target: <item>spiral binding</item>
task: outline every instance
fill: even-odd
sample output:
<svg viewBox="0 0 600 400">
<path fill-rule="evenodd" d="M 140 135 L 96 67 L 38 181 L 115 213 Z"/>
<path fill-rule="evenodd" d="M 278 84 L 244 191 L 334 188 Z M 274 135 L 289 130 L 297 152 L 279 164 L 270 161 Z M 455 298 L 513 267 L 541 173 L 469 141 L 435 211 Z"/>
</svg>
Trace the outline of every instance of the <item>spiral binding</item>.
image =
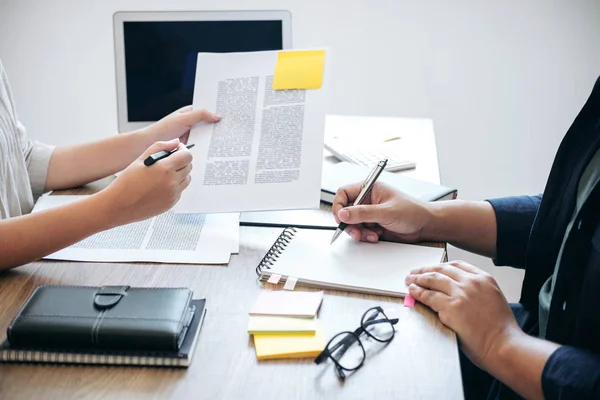
<svg viewBox="0 0 600 400">
<path fill-rule="evenodd" d="M 262 273 L 263 269 L 270 269 L 294 236 L 297 231 L 297 228 L 289 227 L 284 229 L 275 242 L 259 263 L 255 270 L 257 275 L 260 277 Z"/>
</svg>

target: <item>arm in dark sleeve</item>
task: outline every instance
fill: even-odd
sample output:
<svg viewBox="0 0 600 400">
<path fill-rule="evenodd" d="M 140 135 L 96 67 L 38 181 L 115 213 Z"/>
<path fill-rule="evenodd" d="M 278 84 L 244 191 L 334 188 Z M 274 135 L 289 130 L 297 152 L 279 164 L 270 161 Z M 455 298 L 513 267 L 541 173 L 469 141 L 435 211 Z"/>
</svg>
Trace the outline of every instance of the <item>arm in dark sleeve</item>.
<svg viewBox="0 0 600 400">
<path fill-rule="evenodd" d="M 544 396 L 547 400 L 560 399 L 600 399 L 600 356 L 591 352 L 570 346 L 562 346 L 552 353 L 545 365 L 542 374 L 542 388 Z"/>
<path fill-rule="evenodd" d="M 493 260 L 496 265 L 510 266 L 520 268 L 525 268 L 525 258 L 527 246 L 531 229 L 541 201 L 542 194 L 535 196 L 524 196 L 500 198 L 487 200 L 493 207 L 496 217 L 497 232 L 496 247 L 496 258 Z"/>
</svg>

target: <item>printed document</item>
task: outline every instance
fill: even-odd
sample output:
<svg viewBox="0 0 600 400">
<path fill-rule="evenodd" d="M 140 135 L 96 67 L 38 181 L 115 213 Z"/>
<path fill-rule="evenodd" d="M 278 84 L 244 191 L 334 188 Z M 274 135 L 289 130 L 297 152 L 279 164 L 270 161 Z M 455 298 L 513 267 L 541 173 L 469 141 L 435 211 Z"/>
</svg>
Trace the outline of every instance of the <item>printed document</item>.
<svg viewBox="0 0 600 400">
<path fill-rule="evenodd" d="M 239 213 L 228 213 L 208 215 L 200 214 L 177 214 L 169 211 L 153 218 L 121 226 L 95 234 L 67 248 L 58 251 L 44 258 L 48 259 L 93 262 L 151 262 L 205 264 L 228 264 L 231 254 L 239 252 Z M 46 196 L 40 197 L 32 212 L 37 212 L 79 200 L 86 196 Z"/>
<path fill-rule="evenodd" d="M 191 184 L 174 208 L 175 213 L 210 213 L 299 209 L 315 209 L 319 208 L 326 105 L 327 65 L 325 61 L 322 87 L 315 89 L 273 90 L 273 80 L 279 51 L 216 54 L 203 52 L 198 55 L 193 104 L 195 109 L 208 109 L 222 116 L 222 120 L 215 124 L 198 124 L 191 131 L 188 143 L 195 143 Z"/>
</svg>

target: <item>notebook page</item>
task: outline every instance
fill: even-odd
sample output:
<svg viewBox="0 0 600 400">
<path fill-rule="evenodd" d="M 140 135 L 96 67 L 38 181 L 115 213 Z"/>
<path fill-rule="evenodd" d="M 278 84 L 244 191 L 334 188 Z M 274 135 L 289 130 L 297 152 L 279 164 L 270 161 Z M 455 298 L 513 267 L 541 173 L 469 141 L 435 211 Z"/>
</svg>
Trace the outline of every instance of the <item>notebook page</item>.
<svg viewBox="0 0 600 400">
<path fill-rule="evenodd" d="M 319 282 L 338 287 L 369 289 L 370 292 L 385 292 L 403 295 L 408 292 L 404 280 L 409 271 L 418 267 L 440 264 L 444 255 L 444 249 L 413 245 L 385 242 L 371 243 L 354 241 L 344 233 L 334 244 L 330 245 L 332 231 L 299 229 L 268 272 L 298 278 L 300 283 L 306 281 Z"/>
</svg>

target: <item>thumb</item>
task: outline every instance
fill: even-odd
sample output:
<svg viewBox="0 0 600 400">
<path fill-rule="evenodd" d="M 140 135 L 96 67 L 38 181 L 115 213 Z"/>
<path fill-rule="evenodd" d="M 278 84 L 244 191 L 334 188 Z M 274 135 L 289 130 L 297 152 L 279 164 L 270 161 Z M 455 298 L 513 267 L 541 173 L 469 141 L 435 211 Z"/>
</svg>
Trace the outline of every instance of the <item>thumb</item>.
<svg viewBox="0 0 600 400">
<path fill-rule="evenodd" d="M 180 113 L 180 118 L 184 125 L 188 126 L 192 126 L 198 123 L 203 121 L 208 122 L 216 122 L 220 120 L 220 116 L 212 113 L 204 109 L 197 109 L 195 110 L 187 110 Z"/>
<path fill-rule="evenodd" d="M 384 211 L 382 205 L 359 205 L 357 206 L 351 206 L 341 209 L 338 213 L 338 218 L 343 222 L 348 224 L 371 223 L 377 223 L 381 222 L 384 216 Z"/>
<path fill-rule="evenodd" d="M 169 141 L 164 141 L 156 142 L 149 147 L 138 159 L 143 160 L 149 156 L 155 153 L 162 151 L 170 151 L 177 148 L 179 146 L 180 142 L 179 138 L 176 138 Z"/>
</svg>

